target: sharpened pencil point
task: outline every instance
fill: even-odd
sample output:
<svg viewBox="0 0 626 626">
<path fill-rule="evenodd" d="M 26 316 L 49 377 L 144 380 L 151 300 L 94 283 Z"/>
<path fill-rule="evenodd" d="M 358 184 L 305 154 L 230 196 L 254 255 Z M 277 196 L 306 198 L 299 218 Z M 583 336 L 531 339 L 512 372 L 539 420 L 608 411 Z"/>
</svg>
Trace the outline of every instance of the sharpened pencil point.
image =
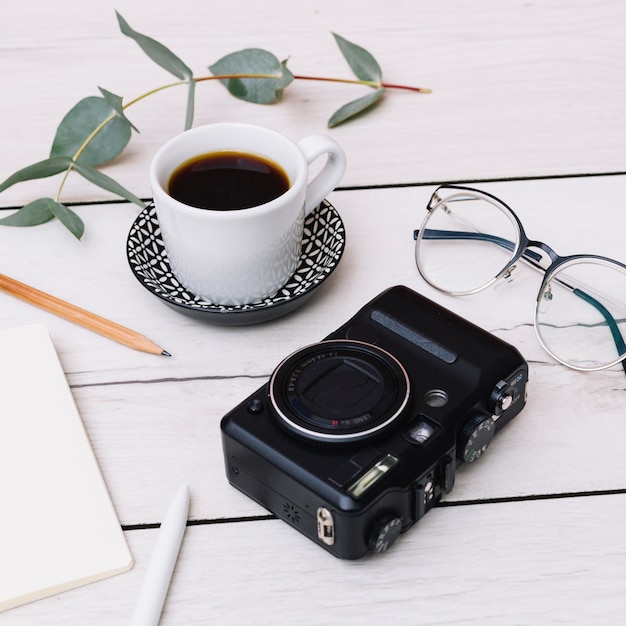
<svg viewBox="0 0 626 626">
<path fill-rule="evenodd" d="M 169 351 L 164 350 L 162 350 L 161 355 L 169 357 L 173 356 L 168 352 Z"/>
</svg>

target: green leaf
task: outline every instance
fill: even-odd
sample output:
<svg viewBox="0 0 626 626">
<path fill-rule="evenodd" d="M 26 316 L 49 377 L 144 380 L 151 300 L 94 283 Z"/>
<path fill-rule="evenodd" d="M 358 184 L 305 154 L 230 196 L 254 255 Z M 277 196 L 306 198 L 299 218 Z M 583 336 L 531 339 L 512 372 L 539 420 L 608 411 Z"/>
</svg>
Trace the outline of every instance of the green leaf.
<svg viewBox="0 0 626 626">
<path fill-rule="evenodd" d="M 80 217 L 66 206 L 50 198 L 44 197 L 29 203 L 16 212 L 4 218 L 0 219 L 0 225 L 23 227 L 28 227 L 42 224 L 47 222 L 55 217 L 76 237 L 80 239 L 84 232 L 84 225 Z"/>
<path fill-rule="evenodd" d="M 126 20 L 116 11 L 118 22 L 122 33 L 135 41 L 148 57 L 164 69 L 183 81 L 192 77 L 192 71 L 183 61 L 166 47 L 152 38 L 139 33 L 130 27 Z"/>
<path fill-rule="evenodd" d="M 126 115 L 123 106 L 123 98 L 106 90 L 102 87 L 98 87 L 104 98 L 111 107 L 117 114 L 121 119 L 125 120 L 128 125 L 139 134 L 139 131 L 132 123 Z"/>
<path fill-rule="evenodd" d="M 36 163 L 19 170 L 10 176 L 0 184 L 0 193 L 15 184 L 24 181 L 47 177 L 55 175 L 66 170 L 72 162 L 69 157 L 61 156 L 47 159 Z"/>
<path fill-rule="evenodd" d="M 50 155 L 52 157 L 64 156 L 73 158 L 85 142 L 102 123 L 110 119 L 92 139 L 77 159 L 80 162 L 96 166 L 111 160 L 120 154 L 129 142 L 131 135 L 131 130 L 127 121 L 119 117 L 113 107 L 104 98 L 97 96 L 90 96 L 79 101 L 65 116 L 57 129 Z"/>
<path fill-rule="evenodd" d="M 66 206 L 48 197 L 44 197 L 29 203 L 16 212 L 4 218 L 0 219 L 0 225 L 23 227 L 28 227 L 42 224 L 49 221 L 55 217 L 77 238 L 80 239 L 84 232 L 84 223 L 78 215 Z"/>
<path fill-rule="evenodd" d="M 381 99 L 386 89 L 380 88 L 375 91 L 366 95 L 343 106 L 334 113 L 329 120 L 328 125 L 330 127 L 335 127 L 371 107 L 377 103 Z"/>
<path fill-rule="evenodd" d="M 189 81 L 189 85 L 187 101 L 186 117 L 185 124 L 185 131 L 191 128 L 193 124 L 195 105 L 195 98 L 196 82 L 193 78 Z"/>
<path fill-rule="evenodd" d="M 144 208 L 146 204 L 131 192 L 126 189 L 112 178 L 93 168 L 83 163 L 75 162 L 73 168 L 86 179 L 96 185 Z"/>
<path fill-rule="evenodd" d="M 380 67 L 372 55 L 365 49 L 349 41 L 334 33 L 332 33 L 344 57 L 359 80 L 374 82 L 380 84 L 382 80 L 382 72 Z"/>
<path fill-rule="evenodd" d="M 0 225 L 23 227 L 27 227 L 42 224 L 49 221 L 55 217 L 50 207 L 50 203 L 55 202 L 50 198 L 41 198 L 25 205 L 18 211 L 6 217 L 0 219 Z"/>
<path fill-rule="evenodd" d="M 66 206 L 53 200 L 48 199 L 50 210 L 54 215 L 77 239 L 81 239 L 84 232 L 84 224 L 81 218 L 74 212 Z"/>
<path fill-rule="evenodd" d="M 283 92 L 286 87 L 293 82 L 294 78 L 293 74 L 287 67 L 288 59 L 281 61 L 282 78 L 278 81 L 276 94 L 277 100 L 282 99 Z"/>
<path fill-rule="evenodd" d="M 242 100 L 259 104 L 271 104 L 279 100 L 283 90 L 293 79 L 291 72 L 272 54 L 264 50 L 252 48 L 243 50 L 227 55 L 209 67 L 214 76 L 251 75 L 258 75 L 258 78 L 228 78 L 221 81 L 232 95 Z"/>
</svg>

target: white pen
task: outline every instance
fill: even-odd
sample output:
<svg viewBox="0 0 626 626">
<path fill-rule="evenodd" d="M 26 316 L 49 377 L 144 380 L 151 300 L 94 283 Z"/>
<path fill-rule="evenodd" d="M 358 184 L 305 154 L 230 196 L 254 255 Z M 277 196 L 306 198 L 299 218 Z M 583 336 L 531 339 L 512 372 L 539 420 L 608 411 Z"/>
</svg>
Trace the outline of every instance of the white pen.
<svg viewBox="0 0 626 626">
<path fill-rule="evenodd" d="M 186 526 L 189 507 L 189 486 L 183 483 L 180 487 L 168 508 L 163 520 L 147 572 L 131 622 L 131 626 L 157 626 L 159 621 Z"/>
</svg>

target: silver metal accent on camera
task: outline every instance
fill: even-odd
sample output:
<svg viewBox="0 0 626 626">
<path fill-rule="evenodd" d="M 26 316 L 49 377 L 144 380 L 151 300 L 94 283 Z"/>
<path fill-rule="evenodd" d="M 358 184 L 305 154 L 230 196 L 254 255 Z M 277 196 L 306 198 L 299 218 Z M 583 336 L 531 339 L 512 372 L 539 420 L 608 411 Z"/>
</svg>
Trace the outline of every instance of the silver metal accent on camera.
<svg viewBox="0 0 626 626">
<path fill-rule="evenodd" d="M 335 535 L 334 520 L 332 515 L 329 510 L 323 507 L 319 507 L 317 510 L 317 529 L 318 537 L 325 545 L 333 545 L 335 541 Z"/>
<path fill-rule="evenodd" d="M 383 458 L 378 461 L 372 468 L 367 471 L 352 484 L 348 489 L 348 493 L 354 497 L 358 498 L 375 484 L 388 472 L 396 466 L 399 462 L 398 458 L 390 454 L 386 454 Z"/>
<path fill-rule="evenodd" d="M 490 398 L 495 419 L 512 406 L 514 399 L 512 386 L 510 382 L 501 379 L 496 385 L 492 393 Z"/>
<path fill-rule="evenodd" d="M 313 438 L 318 440 L 338 442 L 355 440 L 355 438 L 364 439 L 377 432 L 383 430 L 401 415 L 409 402 L 411 387 L 411 382 L 407 371 L 400 361 L 388 351 L 380 347 L 360 341 L 347 340 L 326 340 L 300 348 L 284 359 L 273 372 L 269 382 L 269 395 L 271 404 L 277 415 L 281 419 L 290 427 L 308 438 Z M 305 352 L 311 348 L 318 348 L 322 349 L 326 346 L 338 342 L 344 347 L 357 346 L 364 346 L 370 350 L 374 349 L 395 364 L 404 383 L 404 393 L 396 409 L 385 421 L 370 428 L 365 428 L 356 434 L 330 433 L 317 432 L 302 426 L 292 419 L 286 412 L 282 410 L 275 391 L 276 379 L 286 363 L 295 356 Z"/>
<path fill-rule="evenodd" d="M 449 399 L 448 394 L 444 390 L 440 389 L 431 389 L 425 393 L 424 398 L 425 403 L 429 406 L 435 408 L 440 408 L 444 406 L 448 403 Z"/>
<path fill-rule="evenodd" d="M 425 420 L 418 420 L 418 421 L 410 425 L 406 432 L 410 439 L 420 444 L 425 444 L 436 432 L 436 428 L 431 424 Z"/>
<path fill-rule="evenodd" d="M 503 411 L 505 411 L 509 409 L 513 401 L 513 397 L 509 394 L 503 397 L 500 402 L 501 407 Z"/>
<path fill-rule="evenodd" d="M 434 483 L 430 480 L 429 480 L 424 487 L 424 495 L 426 504 L 431 501 L 434 497 L 435 493 L 434 488 Z"/>
</svg>

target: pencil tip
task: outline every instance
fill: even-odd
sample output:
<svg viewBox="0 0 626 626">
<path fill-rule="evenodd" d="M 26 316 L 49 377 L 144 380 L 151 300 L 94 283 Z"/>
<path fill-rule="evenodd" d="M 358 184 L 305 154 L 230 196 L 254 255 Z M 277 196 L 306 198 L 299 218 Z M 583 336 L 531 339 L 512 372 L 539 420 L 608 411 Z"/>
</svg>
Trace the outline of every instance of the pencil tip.
<svg viewBox="0 0 626 626">
<path fill-rule="evenodd" d="M 173 356 L 170 353 L 165 350 L 162 350 L 161 355 L 169 357 Z"/>
</svg>

